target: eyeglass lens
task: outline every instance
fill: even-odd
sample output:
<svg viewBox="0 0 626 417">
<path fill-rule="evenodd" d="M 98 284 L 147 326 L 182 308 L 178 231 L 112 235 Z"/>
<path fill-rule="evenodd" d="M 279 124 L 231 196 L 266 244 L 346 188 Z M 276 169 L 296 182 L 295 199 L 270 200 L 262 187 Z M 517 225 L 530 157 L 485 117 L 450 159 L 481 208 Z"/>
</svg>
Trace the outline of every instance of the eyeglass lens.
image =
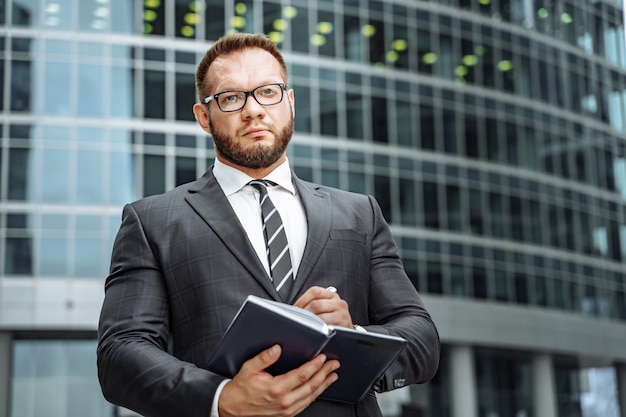
<svg viewBox="0 0 626 417">
<path fill-rule="evenodd" d="M 235 111 L 244 108 L 248 95 L 252 95 L 258 103 L 265 106 L 277 104 L 283 99 L 283 90 L 280 84 L 269 84 L 258 87 L 250 92 L 238 91 L 229 91 L 218 94 L 217 103 L 222 111 Z"/>
</svg>

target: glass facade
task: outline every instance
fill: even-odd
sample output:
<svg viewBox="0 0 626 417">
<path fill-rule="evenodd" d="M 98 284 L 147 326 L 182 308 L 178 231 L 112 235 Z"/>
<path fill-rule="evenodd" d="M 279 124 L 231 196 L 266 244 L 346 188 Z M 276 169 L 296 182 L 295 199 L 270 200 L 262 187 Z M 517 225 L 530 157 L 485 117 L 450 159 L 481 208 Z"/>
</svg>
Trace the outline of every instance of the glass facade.
<svg viewBox="0 0 626 417">
<path fill-rule="evenodd" d="M 57 417 L 111 417 L 113 413 L 113 406 L 107 403 L 102 396 L 96 375 L 96 342 L 91 340 L 17 340 L 13 344 L 13 354 L 11 404 L 10 415 L 26 417 L 42 416 Z"/>
<path fill-rule="evenodd" d="M 123 204 L 195 179 L 211 165 L 214 155 L 211 139 L 198 128 L 193 118 L 195 68 L 210 42 L 231 31 L 266 32 L 280 46 L 290 69 L 289 87 L 296 91 L 295 134 L 288 155 L 295 172 L 304 179 L 376 196 L 392 227 L 407 271 L 419 291 L 428 297 L 521 307 L 626 325 L 626 54 L 622 3 L 614 0 L 587 2 L 572 0 L 447 0 L 438 1 L 318 0 L 195 0 L 0 0 L 0 289 L 100 284 L 107 274 L 110 251 Z M 476 349 L 474 359 L 477 415 L 532 415 L 531 351 Z M 451 416 L 451 369 L 443 363 L 438 379 L 422 387 L 411 387 L 411 402 L 404 407 L 407 416 L 417 406 L 428 417 Z M 32 302 L 39 325 L 63 330 L 61 341 L 13 340 L 13 357 L 34 357 L 54 345 L 55 355 L 85 346 L 83 340 L 72 341 L 74 325 L 46 317 L 45 308 Z M 32 364 L 13 363 L 11 417 L 41 415 L 22 399 L 48 402 L 36 385 L 47 381 Z M 559 394 L 572 390 L 561 373 L 584 368 L 574 355 L 568 367 L 554 359 L 555 379 Z M 8 309 L 0 318 L 0 330 L 31 327 L 31 322 Z M 558 400 L 558 416 L 585 416 L 585 399 L 571 404 Z M 62 367 L 52 376 L 64 379 L 58 390 L 72 391 L 72 371 Z M 96 404 L 87 415 L 106 415 Z M 71 415 L 66 407 L 58 415 Z"/>
</svg>

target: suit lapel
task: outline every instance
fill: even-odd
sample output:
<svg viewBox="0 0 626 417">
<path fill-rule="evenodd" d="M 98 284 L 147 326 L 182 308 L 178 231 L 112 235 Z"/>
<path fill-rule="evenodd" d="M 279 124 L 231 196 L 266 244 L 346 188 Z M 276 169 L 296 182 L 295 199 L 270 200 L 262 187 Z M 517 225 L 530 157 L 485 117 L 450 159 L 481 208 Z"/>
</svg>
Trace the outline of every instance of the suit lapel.
<svg viewBox="0 0 626 417">
<path fill-rule="evenodd" d="M 320 187 L 303 181 L 292 174 L 292 178 L 304 208 L 307 220 L 307 241 L 303 255 L 291 293 L 292 302 L 294 296 L 301 292 L 313 270 L 324 248 L 329 237 L 331 226 L 332 211 L 330 197 L 326 192 L 320 190 Z"/>
<path fill-rule="evenodd" d="M 275 300 L 280 300 L 279 296 L 267 275 L 245 232 L 224 193 L 212 173 L 210 168 L 205 175 L 190 188 L 186 200 L 197 214 L 202 218 L 228 248 L 237 259 L 249 272 L 268 292 Z"/>
</svg>

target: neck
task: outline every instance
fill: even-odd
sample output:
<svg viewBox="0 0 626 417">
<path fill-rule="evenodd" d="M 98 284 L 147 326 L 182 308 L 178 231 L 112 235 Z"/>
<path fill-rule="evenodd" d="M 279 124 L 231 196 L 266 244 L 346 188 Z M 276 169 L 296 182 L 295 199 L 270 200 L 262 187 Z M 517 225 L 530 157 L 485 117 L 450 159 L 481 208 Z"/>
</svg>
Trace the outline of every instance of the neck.
<svg viewBox="0 0 626 417">
<path fill-rule="evenodd" d="M 256 179 L 262 179 L 266 177 L 286 160 L 286 156 L 284 153 L 278 160 L 271 165 L 267 167 L 259 168 L 252 168 L 235 164 L 223 158 L 219 155 L 216 155 L 217 159 L 224 164 L 234 168 L 244 173 L 250 177 Z"/>
</svg>

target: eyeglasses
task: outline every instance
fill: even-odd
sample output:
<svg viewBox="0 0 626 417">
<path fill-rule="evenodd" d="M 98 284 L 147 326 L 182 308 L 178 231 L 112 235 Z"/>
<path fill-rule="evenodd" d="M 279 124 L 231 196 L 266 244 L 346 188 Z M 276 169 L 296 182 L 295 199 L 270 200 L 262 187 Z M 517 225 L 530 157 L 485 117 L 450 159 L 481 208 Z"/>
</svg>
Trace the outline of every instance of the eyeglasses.
<svg viewBox="0 0 626 417">
<path fill-rule="evenodd" d="M 268 106 L 277 104 L 281 102 L 283 98 L 283 93 L 287 88 L 284 83 L 273 83 L 262 85 L 250 91 L 234 90 L 221 92 L 205 98 L 201 101 L 206 104 L 215 99 L 215 101 L 222 112 L 233 112 L 242 109 L 246 104 L 248 96 L 252 96 L 261 106 Z"/>
</svg>

